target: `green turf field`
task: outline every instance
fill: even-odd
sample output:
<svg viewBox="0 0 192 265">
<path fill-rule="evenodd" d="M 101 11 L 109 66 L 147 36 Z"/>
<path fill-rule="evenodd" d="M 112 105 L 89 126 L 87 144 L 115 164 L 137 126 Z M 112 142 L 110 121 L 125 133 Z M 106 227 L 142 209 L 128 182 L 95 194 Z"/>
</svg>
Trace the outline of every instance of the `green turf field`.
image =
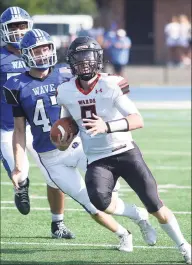
<svg viewBox="0 0 192 265">
<path fill-rule="evenodd" d="M 138 227 L 125 217 L 115 217 L 133 233 L 134 253 L 123 253 L 116 250 L 115 247 L 118 243 L 116 236 L 95 223 L 79 205 L 66 196 L 66 202 L 65 221 L 68 226 L 76 235 L 76 239 L 72 240 L 54 239 L 50 239 L 50 232 L 51 218 L 46 197 L 46 191 L 42 176 L 39 171 L 35 166 L 33 161 L 31 161 L 30 177 L 31 181 L 30 191 L 31 199 L 31 213 L 27 216 L 23 216 L 14 208 L 12 187 L 8 179 L 4 170 L 2 170 L 1 191 L 1 264 L 50 264 L 54 265 L 63 264 L 100 264 L 104 263 L 109 264 L 180 264 L 184 263 L 183 259 L 174 247 L 173 249 L 173 244 L 160 228 L 154 218 L 150 218 L 152 224 L 156 227 L 158 234 L 158 241 L 155 247 L 148 247 L 144 242 L 139 231 Z M 156 178 L 159 185 L 159 190 L 161 198 L 175 213 L 186 239 L 191 242 L 191 156 L 191 133 L 190 114 L 189 110 L 154 110 L 145 110 L 141 111 L 145 121 L 145 128 L 137 131 L 133 134 L 135 139 L 142 150 L 145 159 Z M 126 201 L 142 205 L 136 196 L 122 180 L 122 184 L 120 192 L 120 196 Z"/>
</svg>

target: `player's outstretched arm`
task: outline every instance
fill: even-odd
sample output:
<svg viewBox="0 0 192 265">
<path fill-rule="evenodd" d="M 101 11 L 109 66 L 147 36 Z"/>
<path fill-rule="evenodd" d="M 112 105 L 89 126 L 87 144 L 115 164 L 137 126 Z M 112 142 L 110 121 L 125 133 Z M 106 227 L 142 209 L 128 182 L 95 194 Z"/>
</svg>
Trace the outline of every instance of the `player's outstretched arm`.
<svg viewBox="0 0 192 265">
<path fill-rule="evenodd" d="M 15 167 L 12 173 L 12 181 L 15 187 L 18 188 L 19 188 L 18 180 L 19 180 L 22 170 L 25 152 L 26 142 L 26 121 L 24 117 L 15 117 L 14 120 L 14 129 L 12 142 L 13 144 L 13 150 L 15 165 Z"/>
</svg>

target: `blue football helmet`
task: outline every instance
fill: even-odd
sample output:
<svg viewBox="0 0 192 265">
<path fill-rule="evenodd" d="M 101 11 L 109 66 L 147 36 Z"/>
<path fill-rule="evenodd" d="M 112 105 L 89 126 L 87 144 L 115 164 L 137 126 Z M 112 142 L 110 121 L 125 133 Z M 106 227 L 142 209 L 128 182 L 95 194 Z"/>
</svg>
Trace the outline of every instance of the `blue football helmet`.
<svg viewBox="0 0 192 265">
<path fill-rule="evenodd" d="M 0 29 L 2 40 L 6 43 L 8 43 L 12 45 L 17 48 L 19 48 L 19 44 L 22 38 L 27 31 L 32 29 L 33 25 L 33 23 L 32 19 L 28 13 L 23 9 L 19 7 L 8 7 L 2 14 L 0 18 L 0 25 L 1 23 Z M 24 28 L 19 29 L 19 24 L 26 24 Z M 18 25 L 18 27 L 13 27 L 13 25 Z"/>
<path fill-rule="evenodd" d="M 32 68 L 43 69 L 41 70 L 46 69 L 53 66 L 57 63 L 57 60 L 56 47 L 49 34 L 46 32 L 42 30 L 38 29 L 34 29 L 29 31 L 24 35 L 24 36 L 20 44 L 21 53 L 22 57 L 28 66 L 28 67 Z M 41 48 L 39 49 L 36 48 Z"/>
</svg>

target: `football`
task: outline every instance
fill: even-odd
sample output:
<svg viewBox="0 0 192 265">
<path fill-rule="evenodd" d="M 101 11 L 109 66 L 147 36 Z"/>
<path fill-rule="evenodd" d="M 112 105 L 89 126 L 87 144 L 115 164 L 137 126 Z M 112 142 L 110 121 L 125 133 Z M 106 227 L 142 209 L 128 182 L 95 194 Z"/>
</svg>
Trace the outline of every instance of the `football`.
<svg viewBox="0 0 192 265">
<path fill-rule="evenodd" d="M 69 134 L 72 133 L 74 136 L 78 134 L 79 129 L 78 126 L 74 120 L 70 117 L 65 117 L 67 118 L 62 118 L 56 121 L 53 125 L 50 132 L 50 138 L 53 143 L 57 141 L 58 135 L 62 136 L 61 137 L 61 139 L 63 139 L 66 132 Z"/>
</svg>

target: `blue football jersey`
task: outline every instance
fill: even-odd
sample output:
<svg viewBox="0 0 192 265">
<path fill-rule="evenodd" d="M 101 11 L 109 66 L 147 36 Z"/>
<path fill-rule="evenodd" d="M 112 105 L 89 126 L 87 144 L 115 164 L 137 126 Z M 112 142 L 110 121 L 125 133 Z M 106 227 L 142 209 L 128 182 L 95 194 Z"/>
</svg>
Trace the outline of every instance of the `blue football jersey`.
<svg viewBox="0 0 192 265">
<path fill-rule="evenodd" d="M 51 142 L 50 139 L 50 133 L 51 127 L 55 121 L 61 118 L 62 110 L 60 106 L 58 106 L 56 99 L 56 90 L 59 84 L 67 81 L 71 78 L 71 74 L 69 70 L 66 74 L 66 69 L 62 68 L 54 68 L 45 79 L 40 79 L 31 77 L 28 72 L 23 73 L 18 76 L 10 78 L 5 84 L 4 87 L 5 96 L 8 103 L 13 105 L 13 112 L 15 117 L 26 117 L 27 120 L 31 127 L 31 131 L 33 136 L 33 146 L 35 150 L 39 153 L 50 151 L 56 148 Z"/>
<path fill-rule="evenodd" d="M 1 93 L 1 103 L 0 124 L 0 128 L 7 131 L 13 130 L 14 126 L 13 120 L 12 107 L 6 103 L 6 102 L 3 91 L 3 86 L 8 79 L 12 76 L 15 76 L 20 74 L 26 71 L 27 69 L 25 63 L 21 57 L 17 56 L 10 52 L 4 47 L 0 47 L 0 81 L 1 89 L 0 87 Z"/>
</svg>

